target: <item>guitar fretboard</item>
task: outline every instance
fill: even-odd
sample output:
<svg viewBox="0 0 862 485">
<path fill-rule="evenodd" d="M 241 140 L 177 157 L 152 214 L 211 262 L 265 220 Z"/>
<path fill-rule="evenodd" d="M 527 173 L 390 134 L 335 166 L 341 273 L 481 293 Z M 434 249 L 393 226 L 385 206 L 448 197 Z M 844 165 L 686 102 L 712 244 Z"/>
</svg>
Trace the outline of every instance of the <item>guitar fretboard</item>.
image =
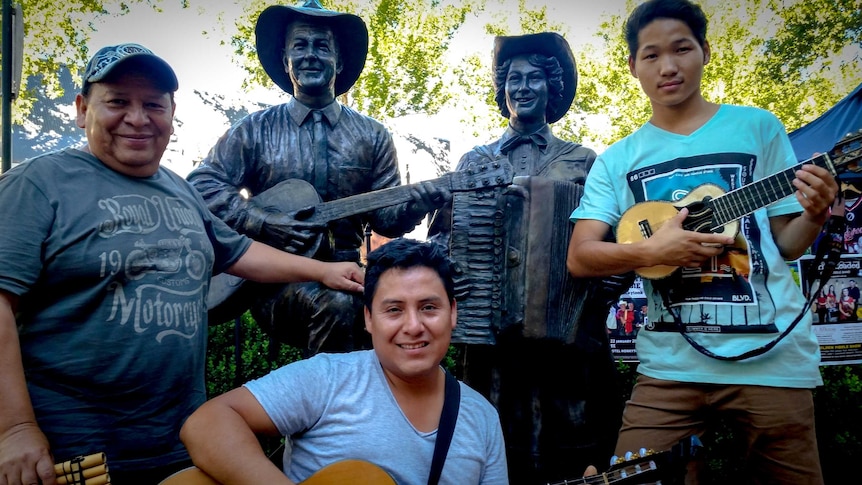
<svg viewBox="0 0 862 485">
<path fill-rule="evenodd" d="M 397 186 L 333 200 L 319 205 L 309 219 L 310 221 L 326 223 L 341 218 L 348 217 L 399 204 L 413 200 L 410 192 L 411 186 Z"/>
<path fill-rule="evenodd" d="M 836 171 L 828 154 L 823 154 L 812 158 L 787 169 L 734 190 L 712 200 L 710 204 L 714 214 L 713 220 L 715 224 L 710 228 L 714 231 L 726 224 L 778 201 L 793 194 L 797 190 L 791 183 L 796 177 L 795 173 L 805 164 L 813 164 L 825 168 L 835 175 Z"/>
<path fill-rule="evenodd" d="M 338 219 L 348 217 L 407 202 L 413 199 L 411 191 L 416 184 L 397 186 L 349 196 L 318 204 L 312 214 L 306 219 L 310 222 L 325 223 Z M 511 165 L 507 163 L 503 164 L 496 160 L 488 163 L 476 164 L 461 171 L 447 173 L 438 178 L 421 183 L 431 183 L 436 189 L 445 189 L 451 192 L 471 191 L 481 189 L 507 185 L 512 183 L 513 174 Z"/>
</svg>

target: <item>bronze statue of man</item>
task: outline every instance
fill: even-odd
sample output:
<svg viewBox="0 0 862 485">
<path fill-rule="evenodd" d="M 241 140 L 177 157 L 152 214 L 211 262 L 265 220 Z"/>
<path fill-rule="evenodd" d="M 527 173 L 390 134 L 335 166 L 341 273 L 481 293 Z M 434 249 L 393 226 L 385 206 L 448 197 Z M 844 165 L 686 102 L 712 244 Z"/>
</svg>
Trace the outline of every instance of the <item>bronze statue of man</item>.
<svg viewBox="0 0 862 485">
<path fill-rule="evenodd" d="M 511 164 L 516 180 L 511 186 L 467 193 L 459 193 L 434 216 L 429 237 L 447 244 L 462 273 L 458 285 L 459 326 L 451 339 L 459 350 L 459 363 L 465 382 L 485 394 L 499 409 L 506 442 L 511 483 L 548 483 L 579 476 L 587 465 L 606 463 L 612 453 L 623 407 L 605 325 L 611 303 L 631 283 L 624 280 L 575 280 L 566 271 L 566 250 L 572 227 L 567 218 L 581 196 L 585 177 L 596 155 L 592 149 L 555 137 L 548 125 L 564 117 L 576 93 L 577 73 L 572 51 L 562 35 L 547 32 L 527 35 L 496 37 L 493 55 L 495 98 L 502 114 L 510 123 L 500 139 L 464 154 L 456 168 L 461 171 L 490 160 Z"/>
<path fill-rule="evenodd" d="M 257 51 L 260 62 L 275 84 L 292 96 L 287 102 L 250 114 L 229 129 L 218 141 L 201 164 L 190 173 L 187 180 L 201 193 L 210 210 L 240 232 L 286 250 L 327 261 L 358 261 L 366 223 L 382 236 L 397 237 L 413 229 L 426 214 L 446 201 L 450 194 L 427 183 L 418 184 L 409 191 L 407 202 L 350 215 L 332 214 L 333 220 L 314 220 L 313 205 L 400 185 L 400 177 L 393 138 L 381 123 L 338 102 L 336 98 L 350 89 L 363 69 L 368 49 L 368 30 L 363 20 L 356 15 L 323 9 L 317 0 L 309 0 L 302 6 L 270 6 L 259 15 L 255 30 Z M 211 295 L 226 294 L 222 301 L 210 301 L 210 321 L 224 322 L 250 307 L 253 317 L 276 339 L 302 349 L 307 356 L 322 351 L 344 351 L 371 346 L 363 327 L 360 295 L 332 290 L 314 282 L 261 286 L 242 283 L 226 292 L 214 281 Z M 243 190 L 250 192 L 250 198 L 240 194 Z"/>
</svg>

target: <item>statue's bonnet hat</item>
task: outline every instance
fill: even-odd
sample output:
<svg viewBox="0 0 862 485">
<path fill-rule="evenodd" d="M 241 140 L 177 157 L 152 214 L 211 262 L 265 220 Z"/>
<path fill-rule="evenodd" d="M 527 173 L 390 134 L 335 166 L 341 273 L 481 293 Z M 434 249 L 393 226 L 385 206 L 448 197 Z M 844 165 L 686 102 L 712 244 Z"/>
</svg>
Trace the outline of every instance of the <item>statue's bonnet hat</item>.
<svg viewBox="0 0 862 485">
<path fill-rule="evenodd" d="M 547 118 L 547 123 L 552 123 L 562 118 L 570 107 L 574 99 L 577 86 L 577 71 L 575 61 L 569 43 L 560 35 L 553 32 L 538 33 L 516 36 L 496 36 L 492 62 L 492 72 L 496 72 L 497 67 L 507 60 L 519 55 L 539 54 L 550 57 L 555 57 L 563 70 L 563 102 L 549 112 Z"/>
</svg>

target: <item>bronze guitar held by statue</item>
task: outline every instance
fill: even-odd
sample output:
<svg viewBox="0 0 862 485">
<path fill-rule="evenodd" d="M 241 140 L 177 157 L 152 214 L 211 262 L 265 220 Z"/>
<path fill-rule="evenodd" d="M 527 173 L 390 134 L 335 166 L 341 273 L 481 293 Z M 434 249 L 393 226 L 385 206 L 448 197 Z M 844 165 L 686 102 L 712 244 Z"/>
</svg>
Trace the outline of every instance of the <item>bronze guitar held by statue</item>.
<svg viewBox="0 0 862 485">
<path fill-rule="evenodd" d="M 297 211 L 304 221 L 326 224 L 332 221 L 404 203 L 411 200 L 410 190 L 414 185 L 402 185 L 323 202 L 312 184 L 300 179 L 288 179 L 254 197 L 258 205 L 267 211 L 276 214 Z M 448 173 L 438 178 L 426 182 L 446 189 L 451 192 L 464 192 L 509 185 L 513 179 L 512 167 L 505 160 L 482 163 L 476 163 L 462 171 Z M 225 273 L 213 277 L 207 300 L 208 308 L 219 313 L 218 308 L 227 302 L 227 306 L 231 306 L 235 303 L 226 301 L 239 290 L 245 280 Z M 308 249 L 303 255 L 313 257 L 323 246 L 328 244 L 330 237 L 328 233 L 323 233 Z"/>
</svg>

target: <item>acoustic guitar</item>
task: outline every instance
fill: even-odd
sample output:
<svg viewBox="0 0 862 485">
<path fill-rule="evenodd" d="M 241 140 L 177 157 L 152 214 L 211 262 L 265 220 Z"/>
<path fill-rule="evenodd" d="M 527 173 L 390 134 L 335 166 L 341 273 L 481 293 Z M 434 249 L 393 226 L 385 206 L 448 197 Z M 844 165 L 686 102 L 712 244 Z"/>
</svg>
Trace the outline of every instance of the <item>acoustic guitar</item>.
<svg viewBox="0 0 862 485">
<path fill-rule="evenodd" d="M 276 213 L 286 213 L 296 211 L 302 211 L 302 221 L 324 224 L 340 219 L 412 201 L 411 189 L 420 184 L 402 185 L 350 196 L 326 202 L 322 202 L 314 187 L 306 181 L 299 179 L 288 179 L 253 197 L 255 202 L 266 211 Z M 490 162 L 474 163 L 460 171 L 447 173 L 440 177 L 426 182 L 439 189 L 445 189 L 451 192 L 463 192 L 508 185 L 513 181 L 513 168 L 506 160 L 495 160 Z M 212 278 L 207 302 L 207 306 L 211 310 L 222 304 L 236 292 L 246 280 L 226 273 L 222 273 Z M 312 257 L 318 252 L 328 235 L 323 234 L 301 255 Z"/>
<path fill-rule="evenodd" d="M 680 441 L 669 450 L 658 452 L 642 449 L 635 453 L 630 453 L 625 457 L 614 460 L 614 464 L 604 473 L 545 484 L 548 485 L 612 485 L 632 485 L 652 483 L 660 483 L 675 474 L 684 474 L 686 464 L 691 460 L 701 455 L 703 446 L 699 438 L 694 435 Z"/>
<path fill-rule="evenodd" d="M 736 237 L 739 230 L 739 219 L 795 193 L 796 189 L 792 184 L 796 171 L 806 164 L 813 164 L 828 170 L 834 175 L 847 171 L 860 172 L 859 161 L 862 156 L 862 131 L 845 136 L 830 152 L 811 158 L 783 171 L 728 192 L 713 184 L 705 184 L 695 188 L 679 201 L 648 201 L 635 204 L 622 214 L 617 230 L 617 243 L 628 244 L 642 241 L 649 237 L 666 222 L 676 216 L 683 207 L 690 211 L 683 224 L 683 229 L 705 233 L 712 232 Z M 659 279 L 668 276 L 679 268 L 675 266 L 657 265 L 634 270 L 639 275 L 648 279 Z"/>
<path fill-rule="evenodd" d="M 358 460 L 343 460 L 329 465 L 321 469 L 305 480 L 299 485 L 396 485 L 396 483 L 386 471 L 379 467 L 366 461 Z M 197 467 L 190 467 L 174 474 L 162 481 L 159 485 L 221 485 L 216 481 Z"/>
<path fill-rule="evenodd" d="M 658 452 L 643 449 L 620 459 L 604 473 L 547 484 L 548 485 L 575 485 L 579 484 L 594 485 L 602 484 L 631 485 L 650 483 L 667 478 L 669 474 L 684 471 L 685 464 L 690 460 L 700 455 L 703 446 L 697 436 L 691 436 L 675 445 L 669 450 Z M 397 485 L 386 471 L 374 464 L 361 460 L 344 460 L 326 466 L 305 480 L 299 485 Z M 195 466 L 180 471 L 162 481 L 159 485 L 221 485 Z"/>
</svg>

